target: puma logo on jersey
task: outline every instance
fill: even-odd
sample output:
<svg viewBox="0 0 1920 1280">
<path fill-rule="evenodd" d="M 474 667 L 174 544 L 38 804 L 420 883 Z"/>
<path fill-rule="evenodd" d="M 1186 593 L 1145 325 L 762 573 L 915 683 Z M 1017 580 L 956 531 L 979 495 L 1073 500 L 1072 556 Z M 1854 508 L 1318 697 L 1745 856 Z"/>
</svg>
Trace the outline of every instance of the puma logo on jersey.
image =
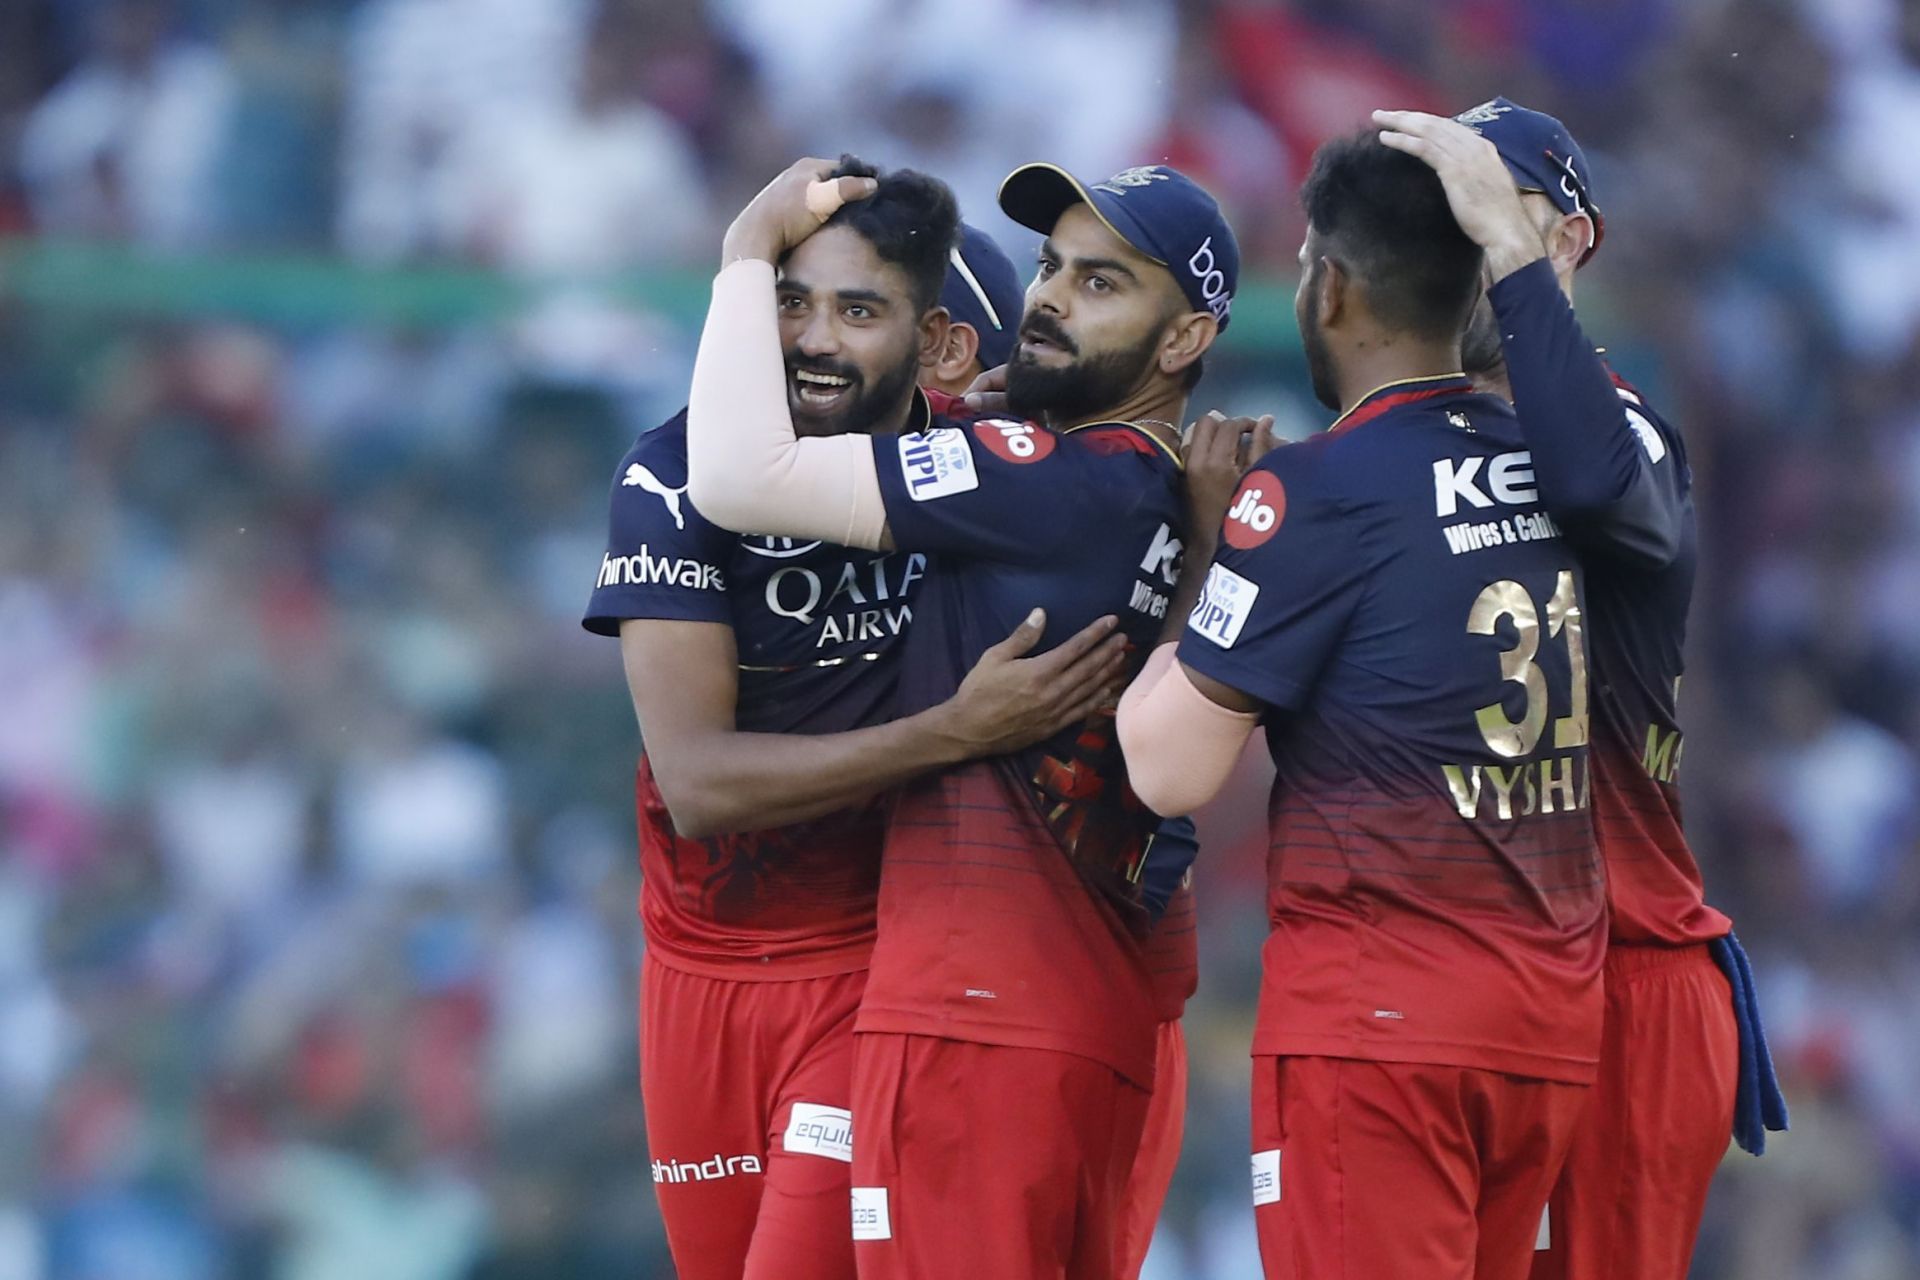
<svg viewBox="0 0 1920 1280">
<path fill-rule="evenodd" d="M 629 465 L 622 481 L 622 486 L 637 486 L 643 490 L 660 498 L 666 506 L 674 521 L 677 529 L 685 530 L 685 523 L 681 506 L 681 497 L 686 493 L 686 485 L 676 489 L 666 485 L 641 463 L 636 462 Z"/>
</svg>

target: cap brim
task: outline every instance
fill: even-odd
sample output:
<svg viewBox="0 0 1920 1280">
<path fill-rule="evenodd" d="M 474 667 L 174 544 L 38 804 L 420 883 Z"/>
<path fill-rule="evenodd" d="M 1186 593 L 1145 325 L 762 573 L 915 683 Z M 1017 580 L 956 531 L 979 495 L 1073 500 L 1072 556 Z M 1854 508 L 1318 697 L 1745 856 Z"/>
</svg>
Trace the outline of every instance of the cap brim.
<svg viewBox="0 0 1920 1280">
<path fill-rule="evenodd" d="M 1091 191 L 1070 173 L 1050 163 L 1036 162 L 1018 167 L 1003 180 L 998 193 L 998 202 L 1003 211 L 1016 222 L 1043 235 L 1050 235 L 1060 216 L 1074 204 L 1084 203 L 1115 236 L 1157 265 L 1166 265 L 1162 259 L 1141 243 L 1142 237 L 1122 230 Z"/>
</svg>

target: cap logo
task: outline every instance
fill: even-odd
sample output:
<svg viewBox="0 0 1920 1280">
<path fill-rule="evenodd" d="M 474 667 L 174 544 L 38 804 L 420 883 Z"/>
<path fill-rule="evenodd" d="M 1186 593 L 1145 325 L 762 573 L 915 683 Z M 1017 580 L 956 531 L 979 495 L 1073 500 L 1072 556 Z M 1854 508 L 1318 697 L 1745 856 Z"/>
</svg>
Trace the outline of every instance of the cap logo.
<svg viewBox="0 0 1920 1280">
<path fill-rule="evenodd" d="M 1154 182 L 1170 180 L 1169 175 L 1152 166 L 1144 166 L 1125 169 L 1113 175 L 1104 182 L 1095 185 L 1093 189 L 1106 191 L 1117 196 L 1125 195 L 1125 188 L 1143 188 Z"/>
<path fill-rule="evenodd" d="M 1499 104 L 1496 100 L 1490 100 L 1460 113 L 1453 118 L 1458 122 L 1470 126 L 1475 126 L 1492 123 L 1501 115 L 1511 111 L 1512 106 Z"/>
<path fill-rule="evenodd" d="M 1558 156 L 1549 151 L 1548 156 L 1565 171 L 1560 178 L 1559 186 L 1563 195 L 1572 202 L 1575 212 L 1588 213 L 1587 205 L 1582 193 L 1580 181 L 1571 159 Z"/>
<path fill-rule="evenodd" d="M 1208 236 L 1190 258 L 1187 266 L 1199 287 L 1199 291 L 1208 309 L 1220 324 L 1226 323 L 1233 297 L 1228 291 L 1224 273 L 1218 269 L 1212 245 L 1212 237 Z"/>
</svg>

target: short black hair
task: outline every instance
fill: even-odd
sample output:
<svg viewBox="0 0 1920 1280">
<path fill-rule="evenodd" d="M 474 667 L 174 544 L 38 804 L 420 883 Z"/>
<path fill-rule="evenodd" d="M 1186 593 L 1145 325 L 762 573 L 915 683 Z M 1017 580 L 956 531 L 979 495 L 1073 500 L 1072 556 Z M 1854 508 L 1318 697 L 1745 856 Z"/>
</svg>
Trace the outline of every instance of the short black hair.
<svg viewBox="0 0 1920 1280">
<path fill-rule="evenodd" d="M 937 304 L 949 267 L 950 254 L 959 237 L 960 217 L 954 192 L 941 180 L 911 169 L 884 172 L 850 155 L 843 155 L 828 177 L 876 177 L 879 188 L 870 197 L 845 204 L 826 221 L 826 226 L 848 226 L 868 242 L 883 261 L 900 267 L 909 278 L 916 306 L 923 313 Z"/>
<path fill-rule="evenodd" d="M 1424 161 L 1384 145 L 1373 129 L 1324 143 L 1316 153 L 1301 195 L 1308 221 L 1333 257 L 1364 284 L 1370 308 L 1383 325 L 1429 338 L 1458 337 L 1477 298 L 1483 252 L 1461 229 L 1450 208 L 1440 179 Z"/>
</svg>

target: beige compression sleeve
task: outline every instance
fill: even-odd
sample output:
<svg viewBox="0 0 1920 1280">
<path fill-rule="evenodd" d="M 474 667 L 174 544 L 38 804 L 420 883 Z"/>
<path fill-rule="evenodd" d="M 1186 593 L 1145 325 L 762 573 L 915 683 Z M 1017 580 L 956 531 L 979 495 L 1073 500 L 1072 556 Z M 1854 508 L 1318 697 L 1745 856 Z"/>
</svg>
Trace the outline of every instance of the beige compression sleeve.
<svg viewBox="0 0 1920 1280">
<path fill-rule="evenodd" d="M 796 438 L 788 407 L 785 369 L 774 299 L 775 272 L 771 262 L 748 258 L 731 263 L 714 280 L 710 307 L 696 358 L 688 414 L 688 484 L 691 503 L 712 522 L 737 532 L 821 540 L 868 549 L 882 548 L 886 519 L 870 438 L 866 435 Z"/>
<path fill-rule="evenodd" d="M 1177 642 L 1158 645 L 1119 701 L 1117 726 L 1132 787 L 1141 800 L 1157 813 L 1169 817 L 1188 814 L 1214 797 L 1224 785 L 1259 718 L 1256 713 L 1235 711 L 1213 702 L 1193 684 L 1176 658 Z"/>
</svg>

